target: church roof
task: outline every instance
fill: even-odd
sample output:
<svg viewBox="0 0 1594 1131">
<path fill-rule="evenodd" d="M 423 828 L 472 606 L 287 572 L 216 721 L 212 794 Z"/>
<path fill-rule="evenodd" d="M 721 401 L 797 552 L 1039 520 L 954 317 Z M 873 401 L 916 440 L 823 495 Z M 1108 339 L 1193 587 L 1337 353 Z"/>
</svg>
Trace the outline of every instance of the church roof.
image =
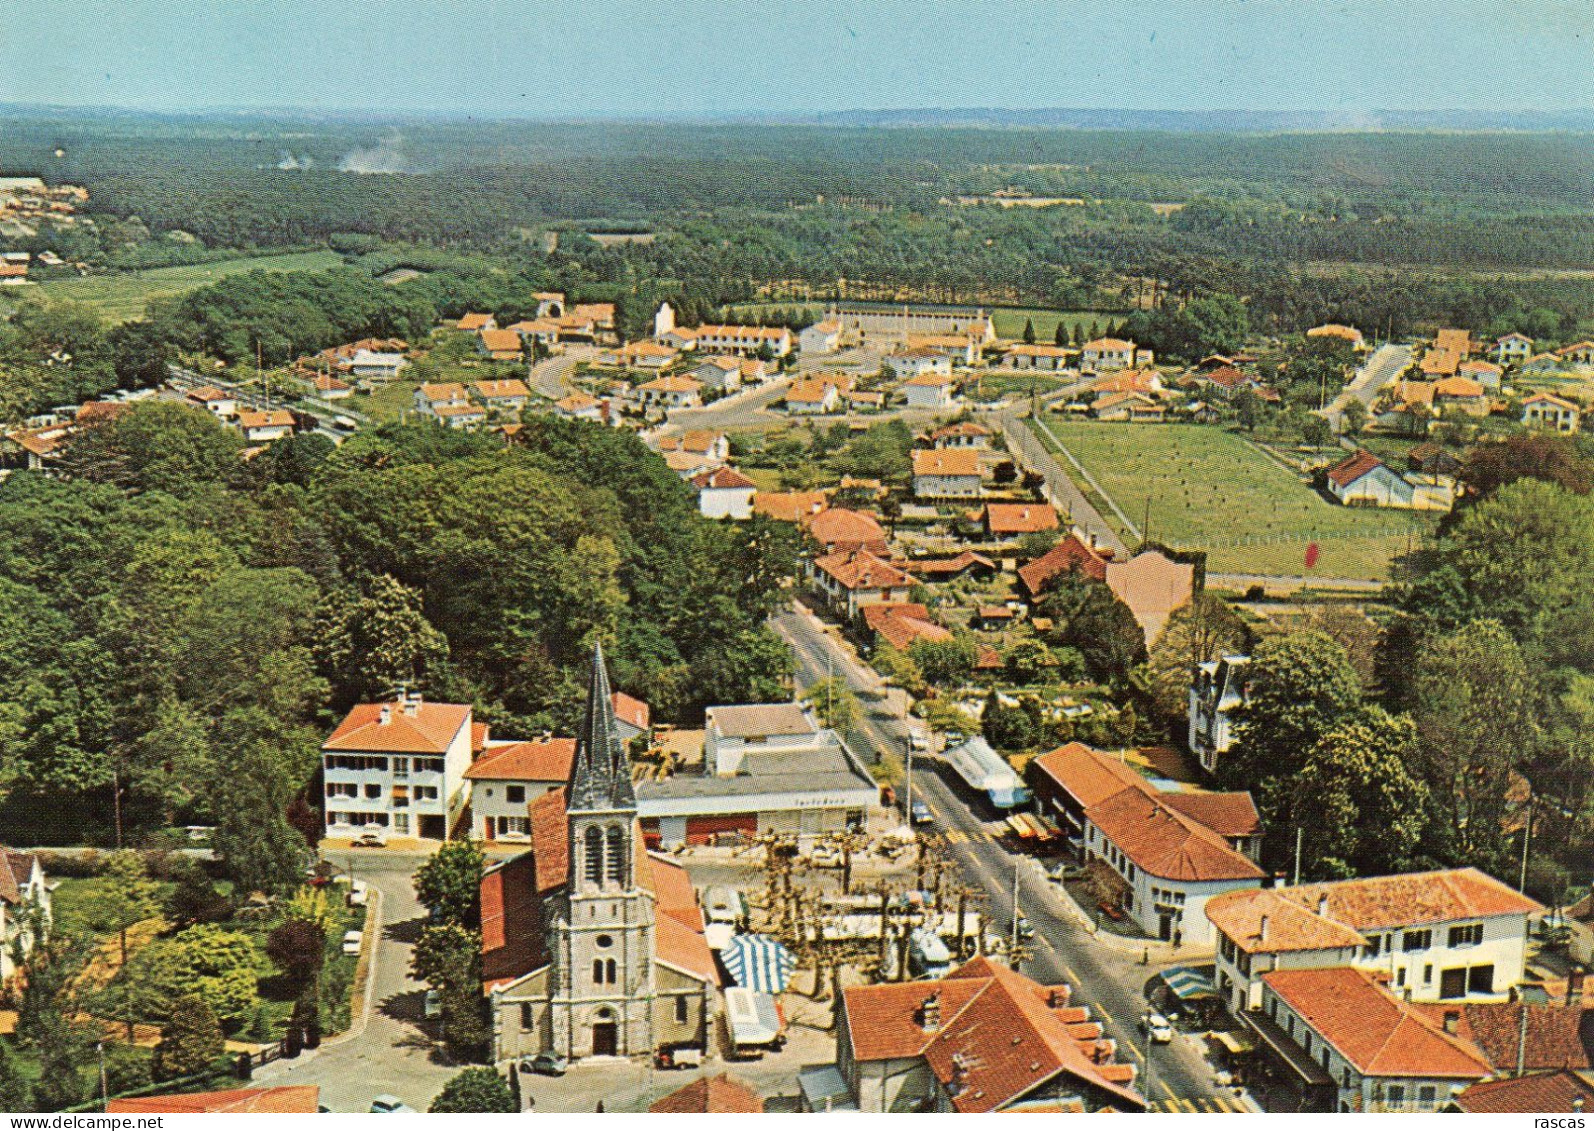
<svg viewBox="0 0 1594 1131">
<path fill-rule="evenodd" d="M 568 786 L 568 808 L 579 811 L 635 810 L 636 804 L 626 750 L 618 734 L 612 695 L 601 645 L 594 647 L 586 711 L 578 738 Z"/>
</svg>

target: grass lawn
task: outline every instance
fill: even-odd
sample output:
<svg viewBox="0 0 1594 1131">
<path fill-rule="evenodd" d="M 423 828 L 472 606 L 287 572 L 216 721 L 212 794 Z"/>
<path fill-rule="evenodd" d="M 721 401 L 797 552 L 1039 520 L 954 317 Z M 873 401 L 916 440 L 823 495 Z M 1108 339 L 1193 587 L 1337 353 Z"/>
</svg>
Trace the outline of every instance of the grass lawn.
<svg viewBox="0 0 1594 1131">
<path fill-rule="evenodd" d="M 977 387 L 979 399 L 987 401 L 996 401 L 1012 395 L 1027 396 L 1034 393 L 1044 397 L 1062 387 L 1063 381 L 1049 374 L 1016 373 L 998 371 L 985 374 L 979 380 Z"/>
<path fill-rule="evenodd" d="M 1306 541 L 1317 539 L 1321 553 L 1313 575 L 1381 580 L 1389 578 L 1391 559 L 1406 552 L 1415 531 L 1431 530 L 1437 517 L 1394 510 L 1342 507 L 1327 501 L 1302 481 L 1247 445 L 1239 436 L 1214 427 L 1194 425 L 1123 425 L 1047 420 L 1050 429 L 1137 526 L 1143 521 L 1150 498 L 1150 538 L 1183 547 L 1208 549 L 1210 572 L 1293 576 L 1301 573 Z M 1132 543 L 1134 539 L 1110 509 L 1102 513 Z"/>
<path fill-rule="evenodd" d="M 419 386 L 418 382 L 396 381 L 378 386 L 370 395 L 357 393 L 346 402 L 359 411 L 382 423 L 398 422 L 401 412 L 414 408 L 414 393 Z"/>
<path fill-rule="evenodd" d="M 111 273 L 49 280 L 31 291 L 50 299 L 71 300 L 95 306 L 109 322 L 124 322 L 141 317 L 151 299 L 187 292 L 212 283 L 228 275 L 260 269 L 272 271 L 318 271 L 340 266 L 344 260 L 335 252 L 324 250 L 311 252 L 272 256 L 259 256 L 134 272 Z"/>
<path fill-rule="evenodd" d="M 1071 340 L 1075 325 L 1082 325 L 1086 334 L 1094 322 L 1103 333 L 1108 323 L 1121 321 L 1125 317 L 1124 313 L 1115 314 L 1096 311 L 1063 311 L 1032 308 L 993 308 L 991 312 L 995 334 L 1000 338 L 1017 340 L 1022 337 L 1026 321 L 1033 321 L 1037 343 L 1049 344 L 1054 341 L 1057 324 L 1062 321 L 1067 323 Z"/>
</svg>

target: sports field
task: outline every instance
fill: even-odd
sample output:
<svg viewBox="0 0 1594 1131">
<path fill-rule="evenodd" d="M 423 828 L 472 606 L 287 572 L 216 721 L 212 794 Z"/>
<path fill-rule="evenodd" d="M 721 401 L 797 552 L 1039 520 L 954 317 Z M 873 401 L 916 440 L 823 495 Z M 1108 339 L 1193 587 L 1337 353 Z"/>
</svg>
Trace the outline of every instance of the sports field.
<svg viewBox="0 0 1594 1131">
<path fill-rule="evenodd" d="M 1046 420 L 1045 426 L 1074 457 L 1136 528 L 1148 524 L 1149 538 L 1181 547 L 1208 549 L 1210 572 L 1300 576 L 1308 542 L 1317 541 L 1320 555 L 1310 577 L 1387 580 L 1392 558 L 1405 553 L 1437 521 L 1434 516 L 1396 510 L 1343 507 L 1324 499 L 1317 491 L 1234 434 L 1215 427 L 1195 425 L 1137 425 Z M 1135 539 L 1123 520 L 1109 507 L 1098 507 L 1131 545 Z"/>
<path fill-rule="evenodd" d="M 182 293 L 213 283 L 226 276 L 253 270 L 284 271 L 318 271 L 340 266 L 343 261 L 335 252 L 325 250 L 284 255 L 248 257 L 193 265 L 53 279 L 26 290 L 30 293 L 53 299 L 76 301 L 97 307 L 109 322 L 124 322 L 141 317 L 151 299 Z"/>
</svg>

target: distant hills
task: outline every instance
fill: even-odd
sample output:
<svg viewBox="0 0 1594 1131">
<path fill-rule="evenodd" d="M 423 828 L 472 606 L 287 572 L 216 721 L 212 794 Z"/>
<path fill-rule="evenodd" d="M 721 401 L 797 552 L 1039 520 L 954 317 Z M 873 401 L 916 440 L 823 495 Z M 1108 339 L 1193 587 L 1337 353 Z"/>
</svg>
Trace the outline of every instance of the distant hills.
<svg viewBox="0 0 1594 1131">
<path fill-rule="evenodd" d="M 1454 110 L 1424 111 L 1207 111 L 1051 108 L 1029 109 L 970 108 L 921 108 L 894 110 L 857 110 L 817 115 L 761 117 L 760 121 L 855 127 L 932 127 L 1055 128 L 1087 130 L 1143 130 L 1188 133 L 1236 133 L 1400 131 L 1507 131 L 1540 132 L 1594 130 L 1594 108 L 1551 112 Z"/>
</svg>

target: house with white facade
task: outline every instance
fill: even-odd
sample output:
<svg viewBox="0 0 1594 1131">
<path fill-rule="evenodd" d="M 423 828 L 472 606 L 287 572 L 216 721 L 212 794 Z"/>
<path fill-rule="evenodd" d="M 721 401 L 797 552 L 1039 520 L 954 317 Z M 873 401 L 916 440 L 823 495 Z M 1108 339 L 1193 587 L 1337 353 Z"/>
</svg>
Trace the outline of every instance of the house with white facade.
<svg viewBox="0 0 1594 1131">
<path fill-rule="evenodd" d="M 719 355 L 705 359 L 703 363 L 691 372 L 691 376 L 702 383 L 706 387 L 725 392 L 732 392 L 740 388 L 743 380 L 742 359 L 729 355 Z"/>
<path fill-rule="evenodd" d="M 915 449 L 912 459 L 913 489 L 916 497 L 930 499 L 953 498 L 977 498 L 981 495 L 983 479 L 978 450 L 970 448 Z"/>
<path fill-rule="evenodd" d="M 349 364 L 349 372 L 357 378 L 376 381 L 390 381 L 398 379 L 401 373 L 409 364 L 402 353 L 374 351 L 362 348 L 356 351 Z"/>
<path fill-rule="evenodd" d="M 322 744 L 326 835 L 346 839 L 374 829 L 396 836 L 443 840 L 452 832 L 470 796 L 465 776 L 476 748 L 471 706 L 430 702 L 412 691 L 388 702 L 357 704 Z"/>
<path fill-rule="evenodd" d="M 928 351 L 906 350 L 888 355 L 882 363 L 900 378 L 913 379 L 928 375 L 938 375 L 950 378 L 952 371 L 952 360 L 944 355 Z"/>
<path fill-rule="evenodd" d="M 949 369 L 945 372 L 933 368 L 923 370 L 900 385 L 899 390 L 907 406 L 911 408 L 934 409 L 952 408 L 955 403 L 957 387 L 955 380 L 951 377 Z"/>
<path fill-rule="evenodd" d="M 1080 363 L 1082 370 L 1095 371 L 1132 368 L 1141 364 L 1150 364 L 1149 351 L 1140 350 L 1133 341 L 1113 338 L 1100 338 L 1084 343 L 1080 350 Z"/>
<path fill-rule="evenodd" d="M 543 794 L 563 786 L 568 780 L 577 742 L 572 738 L 547 737 L 532 741 L 491 742 L 464 773 L 470 789 L 471 837 L 487 844 L 529 844 L 531 837 L 530 803 Z"/>
<path fill-rule="evenodd" d="M 834 609 L 849 619 L 856 617 L 862 607 L 869 604 L 906 602 L 915 583 L 913 576 L 880 557 L 866 550 L 845 550 L 824 555 L 813 560 L 808 568 L 810 578 L 825 595 Z"/>
<path fill-rule="evenodd" d="M 1467 868 L 1327 882 L 1231 893 L 1209 901 L 1205 911 L 1217 935 L 1216 984 L 1220 998 L 1236 1017 L 1262 1006 L 1262 976 L 1276 970 L 1306 970 L 1348 965 L 1384 977 L 1396 995 L 1418 1002 L 1504 1000 L 1524 978 L 1529 918 L 1545 910 L 1540 904 L 1477 869 Z"/>
<path fill-rule="evenodd" d="M 1330 494 L 1345 506 L 1370 506 L 1402 509 L 1448 511 L 1454 506 L 1456 485 L 1451 477 L 1399 472 L 1365 450 L 1361 450 L 1328 468 L 1325 474 L 1325 483 Z"/>
<path fill-rule="evenodd" d="M 424 415 L 435 415 L 436 408 L 447 405 L 452 406 L 471 405 L 471 399 L 464 385 L 457 382 L 444 383 L 423 383 L 416 389 L 413 397 L 416 410 Z"/>
<path fill-rule="evenodd" d="M 1234 715 L 1249 703 L 1250 656 L 1224 655 L 1218 659 L 1199 664 L 1189 690 L 1188 701 L 1188 745 L 1208 773 L 1215 773 L 1220 756 L 1227 753 L 1232 746 Z"/>
<path fill-rule="evenodd" d="M 1534 355 L 1534 339 L 1520 333 L 1512 332 L 1497 339 L 1491 351 L 1496 361 L 1502 365 L 1515 365 L 1526 361 Z"/>
<path fill-rule="evenodd" d="M 1114 904 L 1150 936 L 1206 949 L 1214 945 L 1214 933 L 1205 913 L 1208 901 L 1225 893 L 1257 889 L 1267 876 L 1259 863 L 1263 824 L 1249 793 L 1163 792 L 1122 759 L 1075 742 L 1033 760 L 1026 770 L 1040 810 L 1057 820 L 1080 856 L 1114 892 Z"/>
<path fill-rule="evenodd" d="M 753 480 L 730 466 L 722 466 L 700 472 L 690 479 L 691 485 L 697 490 L 700 512 L 704 517 L 716 519 L 725 518 L 740 520 L 750 519 L 753 514 L 753 499 L 758 487 Z"/>
<path fill-rule="evenodd" d="M 1540 392 L 1523 400 L 1522 423 L 1527 426 L 1569 434 L 1578 432 L 1581 422 L 1581 411 L 1575 403 L 1549 393 Z"/>
<path fill-rule="evenodd" d="M 236 396 L 213 386 L 204 386 L 190 391 L 185 395 L 185 400 L 189 405 L 202 408 L 223 420 L 231 419 L 238 412 L 238 401 Z"/>
<path fill-rule="evenodd" d="M 783 327 L 769 327 L 738 325 L 705 324 L 685 333 L 690 336 L 681 339 L 681 348 L 692 349 L 706 353 L 726 353 L 746 356 L 758 354 L 766 349 L 775 358 L 781 358 L 792 351 L 793 343 L 791 332 Z M 683 332 L 677 327 L 672 333 L 679 335 Z"/>
<path fill-rule="evenodd" d="M 1079 358 L 1080 350 L 1055 345 L 1018 343 L 1006 350 L 1002 356 L 1002 364 L 1007 367 L 1023 370 L 1027 369 L 1049 372 L 1057 372 L 1068 368 L 1071 362 Z"/>
<path fill-rule="evenodd" d="M 836 319 L 826 319 L 802 329 L 799 334 L 799 349 L 802 354 L 828 354 L 836 352 L 840 346 L 842 324 Z"/>
<path fill-rule="evenodd" d="M 236 423 L 246 441 L 251 444 L 267 443 L 292 435 L 295 427 L 294 415 L 286 410 L 243 410 L 238 413 Z"/>
<path fill-rule="evenodd" d="M 662 408 L 666 410 L 700 407 L 702 403 L 701 397 L 702 383 L 693 378 L 684 376 L 663 376 L 641 384 L 631 391 L 630 397 L 641 408 Z"/>
<path fill-rule="evenodd" d="M 34 927 L 38 915 L 48 924 L 51 913 L 51 895 L 39 857 L 0 846 L 0 983 L 6 983 L 16 972 L 14 958 L 19 949 L 23 956 L 29 954 L 38 940 Z"/>
<path fill-rule="evenodd" d="M 792 415 L 826 415 L 836 411 L 840 403 L 840 393 L 836 384 L 831 381 L 810 379 L 794 381 L 788 388 L 784 398 L 785 410 Z"/>
<path fill-rule="evenodd" d="M 517 378 L 475 381 L 469 389 L 473 397 L 481 406 L 490 411 L 510 415 L 518 415 L 530 401 L 531 391 L 524 381 Z"/>
</svg>

